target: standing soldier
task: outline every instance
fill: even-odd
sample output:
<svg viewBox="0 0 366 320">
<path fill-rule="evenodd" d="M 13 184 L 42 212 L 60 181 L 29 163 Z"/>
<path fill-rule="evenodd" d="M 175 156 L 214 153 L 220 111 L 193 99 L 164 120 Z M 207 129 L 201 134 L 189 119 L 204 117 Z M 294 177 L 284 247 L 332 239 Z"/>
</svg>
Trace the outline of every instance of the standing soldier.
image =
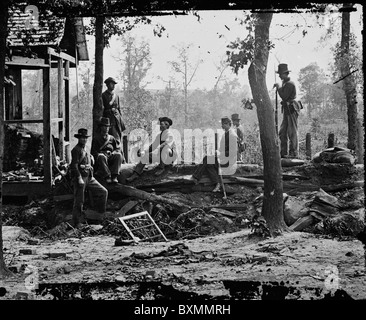
<svg viewBox="0 0 366 320">
<path fill-rule="evenodd" d="M 103 111 L 103 117 L 109 118 L 111 126 L 108 132 L 115 137 L 122 144 L 123 131 L 127 130 L 126 129 L 125 125 L 122 119 L 122 115 L 121 113 L 119 96 L 114 92 L 115 84 L 117 84 L 114 78 L 110 77 L 103 82 L 106 84 L 107 88 L 102 94 L 103 106 L 104 110 Z"/>
<path fill-rule="evenodd" d="M 281 158 L 294 158 L 298 157 L 299 150 L 298 141 L 298 117 L 301 107 L 296 100 L 296 88 L 294 82 L 290 80 L 288 67 L 287 64 L 279 64 L 277 73 L 282 81 L 282 86 L 275 82 L 274 86 L 278 91 L 280 98 L 282 99 L 281 104 L 281 108 L 283 115 L 283 120 L 279 132 L 279 137 L 281 145 L 280 150 Z M 288 139 L 289 141 L 289 149 L 288 146 Z"/>
<path fill-rule="evenodd" d="M 74 201 L 72 214 L 73 216 L 73 223 L 77 228 L 85 219 L 82 214 L 85 190 L 87 189 L 91 191 L 91 194 L 98 213 L 101 217 L 104 216 L 106 209 L 106 205 L 108 193 L 107 189 L 102 186 L 93 176 L 93 157 L 86 151 L 86 142 L 88 137 L 91 137 L 88 134 L 87 129 L 79 129 L 77 134 L 73 137 L 78 138 L 78 144 L 72 149 L 71 154 L 72 158 L 70 166 L 72 180 L 74 193 Z"/>
<path fill-rule="evenodd" d="M 233 126 L 234 130 L 237 135 L 238 139 L 238 148 L 237 161 L 242 161 L 242 153 L 243 153 L 245 149 L 244 136 L 244 130 L 241 124 L 240 123 L 240 119 L 238 114 L 232 114 L 231 118 L 233 123 Z"/>
</svg>

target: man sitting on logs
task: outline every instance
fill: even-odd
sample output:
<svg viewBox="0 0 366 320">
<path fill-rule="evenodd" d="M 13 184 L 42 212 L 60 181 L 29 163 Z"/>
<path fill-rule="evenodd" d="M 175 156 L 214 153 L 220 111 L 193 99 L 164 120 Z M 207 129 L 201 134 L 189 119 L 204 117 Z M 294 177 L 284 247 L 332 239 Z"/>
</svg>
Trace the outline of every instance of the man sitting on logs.
<svg viewBox="0 0 366 320">
<path fill-rule="evenodd" d="M 123 160 L 123 156 L 120 147 L 120 142 L 113 136 L 107 133 L 110 127 L 110 122 L 109 118 L 103 117 L 99 121 L 98 127 L 100 132 L 93 138 L 92 143 L 91 152 L 96 160 L 95 167 L 95 174 L 98 178 L 103 179 L 109 184 L 112 183 L 118 183 L 117 177 L 120 171 Z"/>
<path fill-rule="evenodd" d="M 231 119 L 227 117 L 223 117 L 221 120 L 222 130 L 223 128 L 225 132 L 220 141 L 219 150 L 215 150 L 215 155 L 211 156 L 205 156 L 202 163 L 201 163 L 193 174 L 191 179 L 193 180 L 195 184 L 198 184 L 205 170 L 209 176 L 210 180 L 215 183 L 215 187 L 212 192 L 220 192 L 220 175 L 223 173 L 227 175 L 235 173 L 236 169 L 237 152 L 238 146 L 237 140 L 238 138 L 235 132 L 231 127 Z"/>
<path fill-rule="evenodd" d="M 86 151 L 86 141 L 89 136 L 87 130 L 88 129 L 79 129 L 77 134 L 73 135 L 78 139 L 78 144 L 72 149 L 71 154 L 72 158 L 70 166 L 70 170 L 73 184 L 74 197 L 74 201 L 72 214 L 73 218 L 73 223 L 75 227 L 79 227 L 81 223 L 85 222 L 85 218 L 82 214 L 85 190 L 88 189 L 93 197 L 93 202 L 97 209 L 98 214 L 102 217 L 105 213 L 108 193 L 107 189 L 102 186 L 93 176 L 93 157 Z"/>
<path fill-rule="evenodd" d="M 157 176 L 161 175 L 165 170 L 167 165 L 171 165 L 177 158 L 177 154 L 174 139 L 172 133 L 169 129 L 173 122 L 170 118 L 166 117 L 159 117 L 160 129 L 161 133 L 157 135 L 153 143 L 149 146 L 148 150 L 142 152 L 138 151 L 138 156 L 141 157 L 140 162 L 135 166 L 134 172 L 132 176 L 126 179 L 127 182 L 131 182 L 138 178 L 141 175 L 146 164 L 151 163 L 155 157 L 159 162 L 159 170 L 154 174 Z M 157 149 L 157 152 L 153 152 Z"/>
</svg>

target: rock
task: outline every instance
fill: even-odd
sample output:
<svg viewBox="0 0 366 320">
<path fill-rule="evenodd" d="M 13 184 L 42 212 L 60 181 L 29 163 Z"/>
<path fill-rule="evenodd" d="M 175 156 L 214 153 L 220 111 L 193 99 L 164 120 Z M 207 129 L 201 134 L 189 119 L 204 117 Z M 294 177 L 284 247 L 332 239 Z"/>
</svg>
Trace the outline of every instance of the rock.
<svg viewBox="0 0 366 320">
<path fill-rule="evenodd" d="M 306 200 L 300 200 L 295 197 L 291 197 L 289 196 L 284 204 L 284 220 L 287 225 L 287 226 L 291 226 L 294 223 L 300 218 L 305 217 L 308 213 L 308 209 L 306 206 Z"/>
<path fill-rule="evenodd" d="M 31 237 L 30 233 L 26 230 L 20 227 L 14 226 L 3 226 L 2 228 L 3 240 L 6 241 L 26 241 L 31 238 Z"/>
</svg>

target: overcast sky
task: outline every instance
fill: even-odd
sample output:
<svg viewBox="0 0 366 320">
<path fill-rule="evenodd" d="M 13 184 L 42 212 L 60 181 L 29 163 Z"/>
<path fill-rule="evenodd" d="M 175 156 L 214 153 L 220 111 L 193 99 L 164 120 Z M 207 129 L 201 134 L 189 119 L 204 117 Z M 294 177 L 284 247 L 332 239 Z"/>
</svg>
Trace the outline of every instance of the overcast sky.
<svg viewBox="0 0 366 320">
<path fill-rule="evenodd" d="M 211 89 L 215 82 L 216 70 L 215 65 L 225 56 L 226 46 L 237 38 L 245 38 L 245 27 L 236 22 L 234 17 L 243 17 L 243 11 L 230 11 L 218 10 L 216 11 L 199 11 L 200 23 L 194 15 L 180 16 L 166 16 L 152 17 L 154 23 L 159 22 L 167 29 L 161 38 L 153 35 L 152 26 L 147 25 L 136 28 L 130 32 L 138 38 L 143 38 L 150 44 L 152 67 L 147 76 L 148 88 L 155 89 L 163 89 L 166 84 L 157 77 L 167 80 L 174 74 L 166 61 L 176 60 L 177 54 L 172 47 L 180 43 L 193 44 L 191 56 L 193 63 L 199 59 L 203 60 L 192 83 L 191 88 Z M 269 57 L 267 75 L 267 88 L 271 89 L 275 80 L 274 70 L 277 69 L 278 62 L 287 63 L 291 71 L 290 75 L 296 82 L 301 68 L 313 62 L 317 62 L 319 66 L 326 71 L 332 56 L 330 49 L 337 39 L 328 38 L 326 42 L 319 43 L 320 36 L 324 35 L 328 22 L 319 27 L 315 22 L 314 14 L 304 13 L 299 14 L 285 13 L 274 13 L 270 30 L 270 40 L 274 42 L 275 47 L 271 52 Z M 111 47 L 105 50 L 104 74 L 105 78 L 109 76 L 118 77 L 119 66 L 114 60 L 112 56 L 122 45 L 114 37 L 111 42 Z M 356 35 L 361 45 L 362 38 L 362 7 L 358 6 L 357 12 L 351 12 L 351 29 Z M 249 84 L 247 72 L 248 67 L 244 67 L 237 76 L 228 68 L 225 76 L 233 78 L 237 77 L 241 84 Z M 93 41 L 92 38 L 89 42 L 90 55 L 94 55 Z M 307 35 L 303 38 L 302 31 L 307 24 Z M 328 17 L 341 15 L 328 13 Z M 295 28 L 296 23 L 300 25 L 300 29 Z"/>
</svg>

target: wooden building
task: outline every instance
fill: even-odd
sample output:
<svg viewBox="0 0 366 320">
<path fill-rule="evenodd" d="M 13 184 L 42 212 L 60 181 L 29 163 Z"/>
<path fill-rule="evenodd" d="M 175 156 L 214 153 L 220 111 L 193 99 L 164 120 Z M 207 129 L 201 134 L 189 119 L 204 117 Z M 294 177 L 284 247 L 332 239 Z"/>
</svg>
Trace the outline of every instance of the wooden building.
<svg viewBox="0 0 366 320">
<path fill-rule="evenodd" d="M 35 181 L 31 180 L 19 181 L 3 181 L 3 196 L 20 195 L 31 197 L 35 195 L 42 195 L 47 194 L 52 190 L 53 176 L 52 164 L 54 151 L 56 151 L 60 158 L 69 162 L 70 154 L 70 68 L 76 68 L 80 60 L 89 60 L 82 18 L 57 18 L 38 11 L 38 7 L 32 6 L 25 7 L 10 12 L 8 25 L 9 31 L 7 49 L 5 89 L 5 125 L 24 126 L 32 124 L 38 124 L 44 128 L 40 131 L 43 136 L 43 176 L 41 180 Z M 37 112 L 37 117 L 28 117 L 24 115 L 22 92 L 25 88 L 22 77 L 23 70 L 37 70 L 41 82 L 39 95 L 40 99 L 40 112 Z M 51 73 L 52 69 L 57 71 L 57 99 L 51 99 Z M 56 134 L 51 132 L 51 127 L 57 127 Z M 54 145 L 53 135 L 58 143 Z"/>
</svg>

